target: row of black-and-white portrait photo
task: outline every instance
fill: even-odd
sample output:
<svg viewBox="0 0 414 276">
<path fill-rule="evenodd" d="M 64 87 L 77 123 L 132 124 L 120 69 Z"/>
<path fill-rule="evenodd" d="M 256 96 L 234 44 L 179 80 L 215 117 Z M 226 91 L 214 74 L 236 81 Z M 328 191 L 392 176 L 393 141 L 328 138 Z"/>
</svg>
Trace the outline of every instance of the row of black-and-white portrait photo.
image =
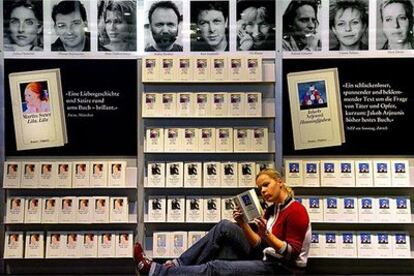
<svg viewBox="0 0 414 276">
<path fill-rule="evenodd" d="M 145 1 L 144 7 L 139 7 L 137 0 L 18 0 L 4 0 L 4 51 L 9 52 L 129 52 L 181 52 L 185 51 L 210 52 L 227 52 L 231 50 L 250 51 L 275 51 L 275 1 L 264 0 L 256 1 L 238 1 L 232 4 L 229 0 L 223 1 Z M 230 30 L 235 24 L 239 24 L 237 40 L 230 37 Z M 230 14 L 235 14 L 234 18 L 230 18 Z"/>
<path fill-rule="evenodd" d="M 104 53 L 142 54 L 149 52 L 263 52 L 274 56 L 277 42 L 281 43 L 281 47 L 287 56 L 303 52 L 310 53 L 366 52 L 383 53 L 400 53 L 414 48 L 413 27 L 413 0 L 218 0 L 144 1 L 144 6 L 138 0 L 4 0 L 4 51 L 12 56 L 41 52 L 50 54 L 57 53 L 64 56 L 63 52 L 78 53 Z M 279 42 L 276 37 L 276 33 L 282 34 Z"/>
</svg>

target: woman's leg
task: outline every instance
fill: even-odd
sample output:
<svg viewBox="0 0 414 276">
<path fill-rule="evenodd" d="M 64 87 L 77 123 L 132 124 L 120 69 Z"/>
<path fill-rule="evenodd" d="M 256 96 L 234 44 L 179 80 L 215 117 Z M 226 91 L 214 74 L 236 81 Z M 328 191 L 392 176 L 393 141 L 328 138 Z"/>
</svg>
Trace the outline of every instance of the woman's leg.
<svg viewBox="0 0 414 276">
<path fill-rule="evenodd" d="M 276 263 L 266 262 L 259 260 L 230 261 L 226 260 L 214 260 L 204 264 L 196 265 L 173 267 L 168 267 L 158 264 L 153 263 L 152 267 L 149 274 L 150 276 L 155 275 L 163 276 L 168 275 L 193 276 L 200 275 L 231 275 L 240 276 L 244 275 L 248 276 L 253 275 L 274 275 L 276 274 L 283 275 L 287 272 Z"/>
<path fill-rule="evenodd" d="M 178 265 L 196 265 L 203 264 L 218 257 L 218 256 L 223 259 L 234 259 L 232 258 L 244 259 L 248 256 L 252 248 L 244 235 L 243 231 L 238 225 L 227 220 L 222 220 L 216 225 L 201 239 L 191 247 L 184 252 L 177 260 Z"/>
</svg>

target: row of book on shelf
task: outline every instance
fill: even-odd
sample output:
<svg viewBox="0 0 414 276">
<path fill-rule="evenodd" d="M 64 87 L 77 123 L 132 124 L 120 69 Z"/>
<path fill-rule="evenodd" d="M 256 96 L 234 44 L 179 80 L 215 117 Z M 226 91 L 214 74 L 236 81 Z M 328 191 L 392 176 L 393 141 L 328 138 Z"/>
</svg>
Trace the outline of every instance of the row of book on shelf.
<svg viewBox="0 0 414 276">
<path fill-rule="evenodd" d="M 187 248 L 189 248 L 208 233 L 204 231 L 174 231 L 172 232 L 154 232 L 152 238 L 152 256 L 156 258 L 164 258 L 177 257 L 181 255 Z"/>
<path fill-rule="evenodd" d="M 410 237 L 407 232 L 371 232 L 367 231 L 363 232 L 343 231 L 338 232 L 332 231 L 313 231 L 311 236 L 309 257 L 326 257 L 371 258 L 411 258 Z M 181 231 L 179 232 L 154 232 L 152 239 L 152 253 L 153 257 L 164 258 L 172 258 L 180 256 L 186 249 L 190 247 L 204 236 L 207 232 L 189 231 L 190 232 Z"/>
<path fill-rule="evenodd" d="M 31 259 L 54 258 L 131 258 L 133 255 L 133 231 L 127 231 L 49 231 L 45 233 L 42 231 L 7 231 L 5 234 L 4 249 L 4 259 Z"/>
<path fill-rule="evenodd" d="M 410 186 L 410 168 L 408 160 L 400 159 L 358 159 L 354 160 L 350 159 L 342 160 L 285 160 L 285 168 L 286 182 L 291 186 L 316 186 L 347 187 L 353 186 L 362 187 L 370 187 L 375 186 L 379 187 L 396 186 Z"/>
<path fill-rule="evenodd" d="M 269 152 L 269 141 L 273 145 L 274 134 L 269 134 L 269 129 L 264 127 L 248 128 L 233 128 L 229 127 L 215 128 L 211 127 L 205 128 L 197 128 L 193 127 L 183 128 L 174 128 L 176 127 L 164 128 L 155 127 L 146 129 L 145 152 Z"/>
<path fill-rule="evenodd" d="M 274 168 L 274 162 L 255 162 L 251 161 L 239 162 L 224 162 L 213 161 L 209 162 L 147 162 L 147 171 L 145 185 L 147 187 L 254 187 L 256 174 L 263 168 Z"/>
<path fill-rule="evenodd" d="M 309 256 L 314 257 L 329 257 L 336 258 L 340 257 L 357 258 L 411 258 L 410 236 L 405 232 L 372 232 L 368 231 L 358 232 L 348 232 L 342 231 L 338 232 L 332 231 L 312 231 Z"/>
<path fill-rule="evenodd" d="M 208 222 L 210 223 L 219 221 L 223 219 L 233 220 L 232 215 L 235 204 L 233 200 L 234 197 L 226 196 L 227 197 L 213 196 L 150 196 L 148 197 L 146 222 Z"/>
<path fill-rule="evenodd" d="M 169 82 L 216 81 L 234 81 L 238 82 L 249 81 L 262 81 L 262 57 L 257 55 L 235 56 L 223 56 L 219 55 L 211 56 L 173 56 L 169 55 L 167 56 L 148 56 L 143 58 L 142 69 L 143 73 L 142 76 L 143 82 Z"/>
<path fill-rule="evenodd" d="M 142 113 L 142 117 L 160 117 L 164 116 L 183 117 L 258 117 L 262 116 L 262 93 L 258 92 L 185 92 L 174 93 L 164 92 L 160 93 L 152 92 L 147 92 L 143 94 Z"/>
<path fill-rule="evenodd" d="M 311 222 L 350 222 L 373 223 L 411 223 L 412 219 L 410 199 L 406 197 L 343 197 L 329 196 L 325 197 L 313 196 L 308 197 L 296 197 L 296 199 L 304 205 L 308 212 Z M 236 204 L 233 197 L 205 196 L 149 196 L 147 206 L 148 214 L 146 222 L 216 222 L 222 219 L 233 220 L 232 216 L 232 212 Z"/>
<path fill-rule="evenodd" d="M 393 223 L 412 223 L 411 205 L 409 197 L 370 197 L 366 196 L 362 197 L 316 196 L 301 197 L 296 197 L 296 199 L 304 205 L 308 212 L 311 222 L 355 222 L 366 223 L 375 222 L 380 223 L 384 222 Z"/>
<path fill-rule="evenodd" d="M 126 161 L 75 161 L 71 162 L 62 160 L 58 161 L 43 160 L 41 161 L 8 161 L 4 162 L 4 169 L 3 188 L 74 188 L 97 187 L 126 187 Z"/>
<path fill-rule="evenodd" d="M 135 213 L 135 202 L 129 203 L 127 197 L 90 196 L 40 197 L 29 197 L 11 196 L 7 198 L 7 203 L 5 219 L 6 223 L 94 223 L 118 223 L 129 222 L 129 214 Z"/>
</svg>

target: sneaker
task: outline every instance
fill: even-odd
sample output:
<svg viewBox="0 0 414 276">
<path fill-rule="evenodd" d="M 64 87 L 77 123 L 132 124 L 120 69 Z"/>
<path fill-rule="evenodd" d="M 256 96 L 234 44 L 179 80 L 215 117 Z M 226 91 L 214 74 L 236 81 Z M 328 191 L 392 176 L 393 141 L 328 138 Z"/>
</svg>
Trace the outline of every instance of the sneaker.
<svg viewBox="0 0 414 276">
<path fill-rule="evenodd" d="M 152 262 L 152 260 L 147 257 L 146 256 L 140 243 L 136 242 L 134 246 L 134 259 L 138 269 L 140 273 L 144 274 L 148 274 L 150 270 Z"/>
</svg>

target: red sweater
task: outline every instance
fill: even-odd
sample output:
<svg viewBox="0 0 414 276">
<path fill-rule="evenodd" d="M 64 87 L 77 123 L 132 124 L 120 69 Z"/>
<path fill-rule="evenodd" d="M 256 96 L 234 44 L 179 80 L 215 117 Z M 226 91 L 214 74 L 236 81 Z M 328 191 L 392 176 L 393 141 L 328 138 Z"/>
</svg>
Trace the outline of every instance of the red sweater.
<svg viewBox="0 0 414 276">
<path fill-rule="evenodd" d="M 279 252 L 284 260 L 291 261 L 301 267 L 306 266 L 307 258 L 309 250 L 311 232 L 309 216 L 304 206 L 290 197 L 283 204 L 273 205 L 266 209 L 264 218 L 270 222 L 274 221 L 271 228 L 273 234 L 279 239 L 287 243 L 287 245 L 283 252 Z M 275 219 L 271 218 L 275 215 Z"/>
</svg>

